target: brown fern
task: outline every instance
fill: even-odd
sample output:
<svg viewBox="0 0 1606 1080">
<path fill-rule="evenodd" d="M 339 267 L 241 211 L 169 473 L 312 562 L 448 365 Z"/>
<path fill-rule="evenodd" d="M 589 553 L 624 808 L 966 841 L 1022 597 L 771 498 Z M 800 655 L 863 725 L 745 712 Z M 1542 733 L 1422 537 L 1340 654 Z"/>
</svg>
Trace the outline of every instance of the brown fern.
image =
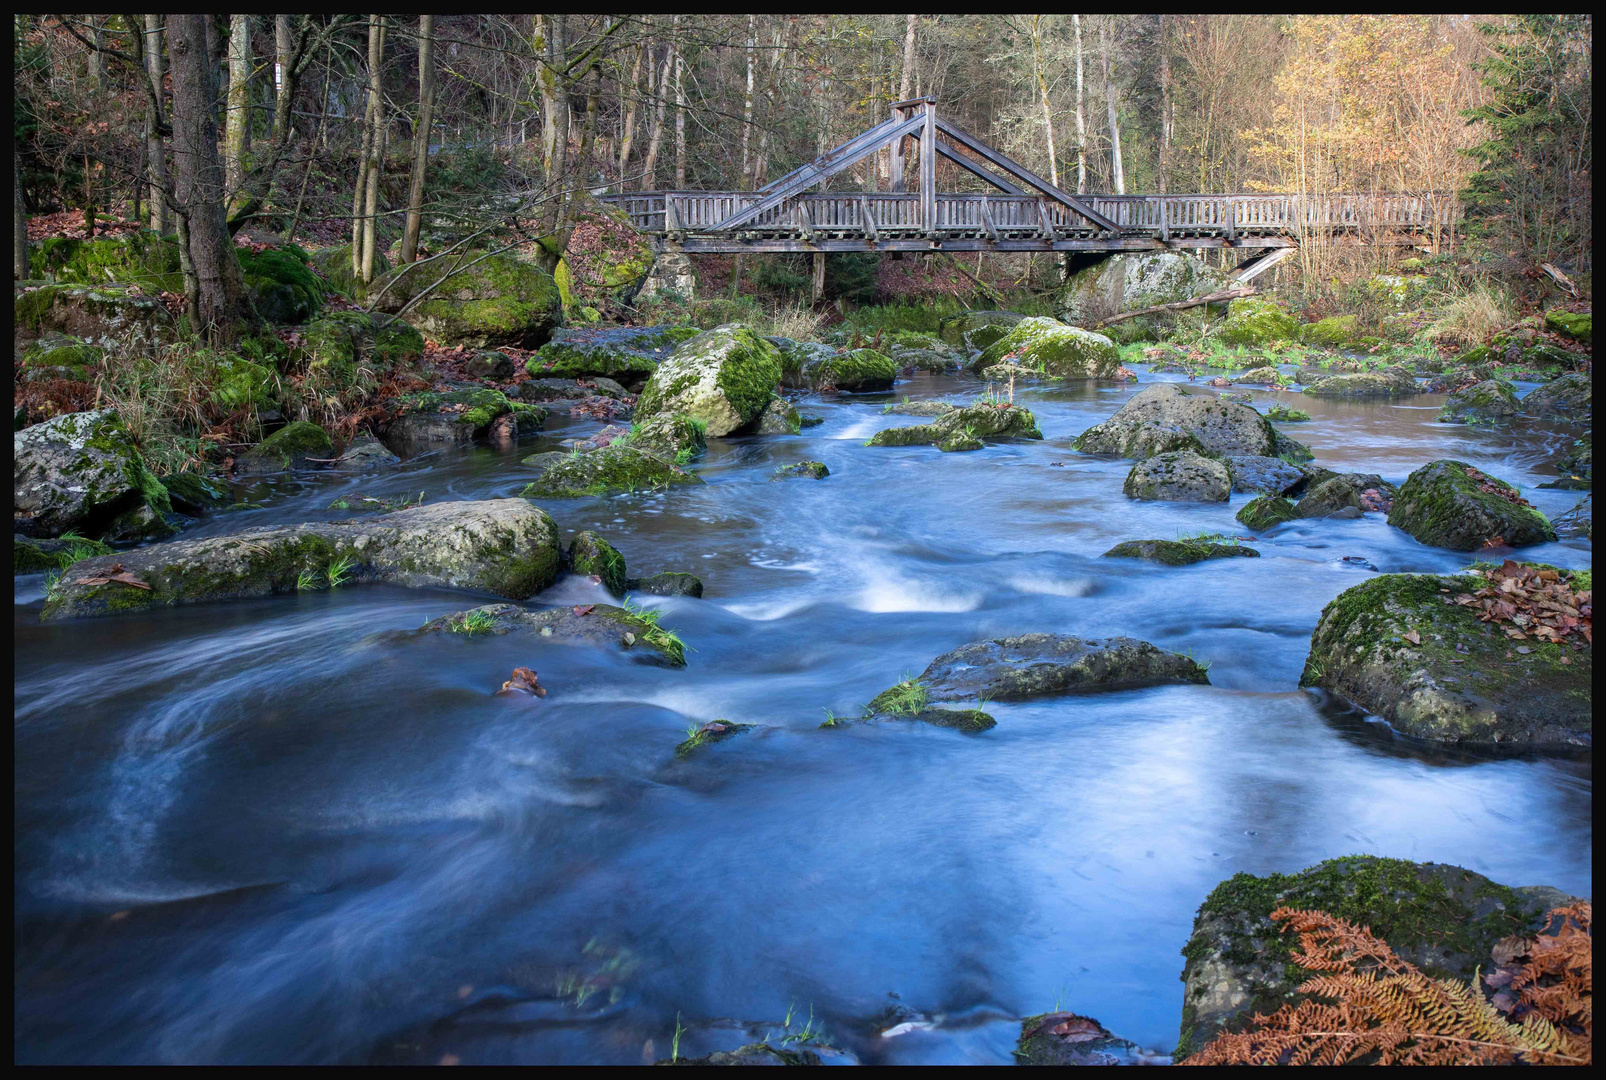
<svg viewBox="0 0 1606 1080">
<path fill-rule="evenodd" d="M 1476 981 L 1469 985 L 1431 978 L 1403 959 L 1371 931 L 1325 913 L 1278 908 L 1271 917 L 1300 936 L 1292 961 L 1315 973 L 1298 989 L 1311 997 L 1267 1015 L 1257 1014 L 1243 1032 L 1222 1034 L 1182 1063 L 1189 1065 L 1270 1064 L 1370 1064 L 1393 1065 L 1514 1064 L 1578 1065 L 1592 1063 L 1591 907 L 1588 903 L 1551 911 L 1551 930 L 1534 939 L 1506 939 L 1496 949 L 1498 977 L 1491 975 L 1490 986 L 1509 985 L 1516 994 L 1507 1015 L 1485 998 Z"/>
</svg>

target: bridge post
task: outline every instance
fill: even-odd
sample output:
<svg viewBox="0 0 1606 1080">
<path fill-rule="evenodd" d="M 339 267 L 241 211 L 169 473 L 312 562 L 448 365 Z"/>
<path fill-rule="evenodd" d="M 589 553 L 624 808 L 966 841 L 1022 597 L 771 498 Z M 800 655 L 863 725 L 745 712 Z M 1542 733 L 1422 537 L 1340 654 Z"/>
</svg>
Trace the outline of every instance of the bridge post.
<svg viewBox="0 0 1606 1080">
<path fill-rule="evenodd" d="M 924 120 L 920 142 L 920 189 L 923 227 L 926 237 L 933 239 L 937 236 L 937 202 L 935 186 L 936 151 L 935 100 L 928 99 L 921 104 Z"/>
</svg>

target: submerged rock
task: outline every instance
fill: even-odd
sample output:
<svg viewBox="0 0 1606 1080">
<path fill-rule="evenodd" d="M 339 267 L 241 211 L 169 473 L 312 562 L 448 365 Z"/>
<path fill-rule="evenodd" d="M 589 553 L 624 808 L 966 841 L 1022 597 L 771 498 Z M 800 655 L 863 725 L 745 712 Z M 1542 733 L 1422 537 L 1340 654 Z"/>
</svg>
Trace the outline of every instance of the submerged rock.
<svg viewBox="0 0 1606 1080">
<path fill-rule="evenodd" d="M 685 667 L 684 647 L 677 637 L 657 626 L 656 622 L 624 608 L 606 604 L 597 604 L 532 611 L 516 604 L 491 604 L 434 620 L 423 627 L 420 633 L 454 633 L 470 637 L 506 635 L 512 633 L 531 634 L 556 643 L 615 647 L 631 652 L 635 659 L 662 666 Z"/>
<path fill-rule="evenodd" d="M 960 407 L 950 403 L 943 402 L 920 401 L 916 402 L 907 401 L 886 406 L 883 410 L 884 414 L 917 416 L 922 417 L 936 417 L 945 415 Z"/>
<path fill-rule="evenodd" d="M 723 741 L 753 729 L 756 725 L 730 722 L 725 720 L 714 720 L 697 727 L 688 737 L 676 746 L 675 753 L 678 758 L 684 758 L 704 746 Z"/>
<path fill-rule="evenodd" d="M 1439 459 L 1411 473 L 1395 499 L 1387 521 L 1427 545 L 1468 552 L 1498 543 L 1516 547 L 1555 540 L 1555 532 L 1543 514 L 1523 500 L 1516 488 L 1462 462 Z"/>
<path fill-rule="evenodd" d="M 1213 455 L 1277 456 L 1278 434 L 1268 421 L 1250 406 L 1223 401 L 1215 395 L 1202 392 L 1190 393 L 1173 383 L 1156 383 L 1136 393 L 1109 419 L 1085 431 L 1073 444 L 1081 452 L 1141 459 L 1165 452 L 1184 450 Z"/>
<path fill-rule="evenodd" d="M 173 507 L 165 487 L 148 469 L 118 416 L 111 409 L 64 414 L 14 433 L 14 531 L 37 537 L 54 537 L 70 531 L 93 537 L 104 535 L 125 515 L 137 512 L 145 522 L 144 535 L 161 536 L 175 531 L 164 520 Z"/>
<path fill-rule="evenodd" d="M 1277 457 L 1258 455 L 1231 455 L 1223 459 L 1230 472 L 1233 492 L 1281 495 L 1304 482 L 1304 474 L 1300 469 Z"/>
<path fill-rule="evenodd" d="M 1321 687 L 1386 720 L 1400 733 L 1425 740 L 1465 744 L 1539 746 L 1589 745 L 1591 741 L 1591 648 L 1525 637 L 1519 644 L 1498 625 L 1480 621 L 1481 606 L 1454 602 L 1490 584 L 1483 577 L 1393 574 L 1378 576 L 1337 596 L 1324 610 L 1314 632 L 1300 685 Z"/>
<path fill-rule="evenodd" d="M 771 482 L 794 478 L 805 478 L 821 480 L 829 476 L 829 470 L 822 462 L 804 460 L 791 465 L 777 468 L 770 477 Z"/>
<path fill-rule="evenodd" d="M 1022 1020 L 1020 1036 L 1013 1054 L 1018 1064 L 1032 1066 L 1108 1066 L 1138 1063 L 1136 1044 L 1116 1037 L 1094 1019 L 1067 1012 L 1057 1012 L 1026 1017 Z"/>
<path fill-rule="evenodd" d="M 982 439 L 1020 438 L 1039 439 L 1043 437 L 1031 412 L 1023 407 L 1012 405 L 977 404 L 957 409 L 943 414 L 931 424 L 884 429 L 869 440 L 867 446 L 935 445 L 944 450 L 980 449 Z"/>
<path fill-rule="evenodd" d="M 1413 373 L 1402 367 L 1392 367 L 1375 372 L 1360 372 L 1345 374 L 1329 375 L 1305 386 L 1302 392 L 1315 397 L 1330 398 L 1390 398 L 1417 394 L 1422 391 Z"/>
<path fill-rule="evenodd" d="M 1188 565 L 1206 560 L 1231 557 L 1260 557 L 1256 549 L 1240 545 L 1196 540 L 1175 541 L 1155 540 L 1123 542 L 1105 552 L 1102 557 L 1142 558 L 1174 566 Z"/>
<path fill-rule="evenodd" d="M 679 346 L 658 368 L 638 398 L 635 415 L 643 422 L 663 413 L 681 413 L 705 424 L 707 436 L 727 436 L 759 418 L 780 385 L 781 369 L 779 354 L 771 344 L 743 325 L 727 324 L 703 333 Z"/>
<path fill-rule="evenodd" d="M 336 468 L 366 468 L 399 463 L 400 459 L 381 443 L 371 435 L 363 434 L 352 440 L 334 463 Z"/>
<path fill-rule="evenodd" d="M 1068 379 L 1113 377 L 1120 366 L 1119 351 L 1109 337 L 1050 319 L 1033 317 L 1022 320 L 1000 339 L 984 349 L 973 366 L 982 369 L 1011 361 L 1036 377 Z"/>
<path fill-rule="evenodd" d="M 674 486 L 703 484 L 704 480 L 658 457 L 627 444 L 609 446 L 586 453 L 567 454 L 552 452 L 537 454 L 524 459 L 524 463 L 541 469 L 541 475 L 520 492 L 522 498 L 573 498 L 655 490 Z"/>
<path fill-rule="evenodd" d="M 622 596 L 627 588 L 626 564 L 622 555 L 610 544 L 597 533 L 587 530 L 576 535 L 569 548 L 568 554 L 571 571 L 577 575 L 597 577 L 605 589 L 616 596 Z"/>
<path fill-rule="evenodd" d="M 1179 451 L 1158 454 L 1137 462 L 1130 471 L 1123 486 L 1123 492 L 1130 498 L 1143 500 L 1221 502 L 1229 498 L 1231 483 L 1228 467 L 1223 463 L 1190 451 Z"/>
<path fill-rule="evenodd" d="M 914 680 L 928 701 L 1020 698 L 1046 694 L 1127 689 L 1168 684 L 1208 683 L 1205 670 L 1188 657 L 1160 650 L 1152 644 L 1128 637 L 1085 639 L 1063 634 L 1037 633 L 974 642 L 939 656 Z M 870 704 L 873 712 L 884 694 Z"/>
<path fill-rule="evenodd" d="M 1346 473 L 1320 477 L 1311 482 L 1297 504 L 1296 513 L 1301 518 L 1358 517 L 1368 511 L 1386 511 L 1397 494 L 1397 488 L 1376 474 Z"/>
<path fill-rule="evenodd" d="M 1559 415 L 1589 418 L 1592 414 L 1592 378 L 1587 372 L 1571 372 L 1535 389 L 1520 401 L 1520 410 L 1524 415 L 1541 416 Z"/>
<path fill-rule="evenodd" d="M 332 438 L 320 426 L 304 421 L 293 421 L 235 459 L 234 469 L 238 475 L 266 474 L 307 468 L 328 463 L 334 456 Z"/>
<path fill-rule="evenodd" d="M 88 560 L 60 581 L 47 600 L 42 617 L 47 620 L 142 611 L 153 607 L 261 597 L 347 582 L 383 582 L 414 587 L 448 587 L 478 590 L 520 600 L 550 586 L 558 571 L 561 555 L 556 527 L 545 512 L 518 498 L 473 502 L 443 502 L 414 507 L 377 518 L 251 529 L 240 533 L 167 543 Z M 148 587 L 112 580 L 114 563 Z"/>
<path fill-rule="evenodd" d="M 1443 422 L 1479 422 L 1509 418 L 1518 412 L 1518 401 L 1512 384 L 1504 380 L 1486 380 L 1458 390 L 1451 394 L 1441 409 L 1438 419 Z"/>
<path fill-rule="evenodd" d="M 697 598 L 701 598 L 703 594 L 703 584 L 700 578 L 692 574 L 681 572 L 662 572 L 646 578 L 627 578 L 626 587 L 627 591 L 670 597 L 679 596 Z"/>
<path fill-rule="evenodd" d="M 1587 539 L 1592 538 L 1592 495 L 1587 495 L 1572 508 L 1556 516 L 1553 523 L 1559 537 L 1564 538 L 1581 537 Z"/>
<path fill-rule="evenodd" d="M 1236 513 L 1237 520 L 1253 531 L 1262 532 L 1300 516 L 1294 503 L 1288 499 L 1277 496 L 1266 495 L 1252 500 Z"/>
<path fill-rule="evenodd" d="M 1254 1013 L 1270 1014 L 1282 1005 L 1303 1000 L 1296 988 L 1314 974 L 1292 963 L 1292 951 L 1299 941 L 1269 917 L 1277 907 L 1324 912 L 1370 928 L 1401 957 L 1431 976 L 1469 983 L 1480 965 L 1488 966 L 1495 943 L 1506 936 L 1534 934 L 1542 925 L 1544 910 L 1571 899 L 1549 888 L 1511 889 L 1462 867 L 1362 856 L 1329 860 L 1296 874 L 1236 875 L 1215 888 L 1199 908 L 1183 956 L 1184 1004 L 1176 1060 L 1196 1052 L 1222 1031 L 1241 1031 Z"/>
</svg>

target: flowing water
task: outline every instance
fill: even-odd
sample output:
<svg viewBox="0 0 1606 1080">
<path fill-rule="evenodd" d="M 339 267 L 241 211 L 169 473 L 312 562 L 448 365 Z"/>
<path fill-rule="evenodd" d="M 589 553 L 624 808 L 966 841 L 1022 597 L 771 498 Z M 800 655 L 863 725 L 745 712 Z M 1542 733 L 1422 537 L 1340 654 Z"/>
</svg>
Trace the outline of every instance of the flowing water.
<svg viewBox="0 0 1606 1080">
<path fill-rule="evenodd" d="M 1230 505 L 1135 503 L 1120 494 L 1129 463 L 1078 456 L 1069 439 L 1115 411 L 1135 386 L 1016 390 L 1048 438 L 965 453 L 861 445 L 879 427 L 920 421 L 881 413 L 888 396 L 802 402 L 826 421 L 799 436 L 716 440 L 696 467 L 707 487 L 546 505 L 566 535 L 597 528 L 624 552 L 633 574 L 688 570 L 706 581 L 705 600 L 645 598 L 692 649 L 685 671 L 522 636 L 470 640 L 396 633 L 478 602 L 459 593 L 375 586 L 41 626 L 41 578 L 18 578 L 15 612 L 15 1054 L 18 1062 L 637 1062 L 668 1056 L 679 1017 L 682 1056 L 814 1026 L 863 1062 L 1009 1062 L 1021 1015 L 1070 1008 L 1155 1051 L 1175 1044 L 1183 947 L 1198 902 L 1231 873 L 1287 871 L 1353 852 L 1457 863 L 1504 882 L 1591 893 L 1590 757 L 1481 755 L 1413 746 L 1340 703 L 1296 688 L 1310 633 L 1325 602 L 1378 571 L 1451 571 L 1472 557 L 1424 547 L 1379 519 L 1291 522 L 1258 544 L 1263 556 L 1177 568 L 1098 556 L 1120 540 L 1241 529 Z M 1038 631 L 1133 635 L 1209 663 L 1210 684 L 989 704 L 999 726 L 979 736 L 899 722 L 819 730 L 942 652 L 986 636 Z M 1440 396 L 1355 404 L 1260 393 L 1308 408 L 1314 422 L 1286 427 L 1332 468 L 1375 471 L 1396 482 L 1428 459 L 1455 457 L 1516 483 L 1547 514 L 1571 507 L 1572 493 L 1533 489 L 1571 430 L 1524 425 L 1511 432 L 1435 424 Z M 515 494 L 527 479 L 520 457 L 598 427 L 577 419 L 505 453 L 486 447 L 422 457 L 383 474 L 285 479 L 258 490 L 265 508 L 217 516 L 189 535 L 351 515 L 326 508 L 341 493 L 471 500 Z M 682 760 L 673 754 L 688 725 L 719 718 L 762 726 Z M 514 666 L 538 669 L 546 699 L 492 697 Z M 892 1038 L 873 1034 L 890 994 L 927 1021 Z M 897 389 L 915 398 L 974 393 L 975 384 L 921 375 Z M 606 600 L 590 582 L 570 578 L 536 599 L 541 606 Z M 1590 566 L 1590 545 L 1577 541 L 1525 549 L 1524 558 Z M 771 469 L 805 457 L 826 462 L 830 478 L 767 483 Z"/>
</svg>

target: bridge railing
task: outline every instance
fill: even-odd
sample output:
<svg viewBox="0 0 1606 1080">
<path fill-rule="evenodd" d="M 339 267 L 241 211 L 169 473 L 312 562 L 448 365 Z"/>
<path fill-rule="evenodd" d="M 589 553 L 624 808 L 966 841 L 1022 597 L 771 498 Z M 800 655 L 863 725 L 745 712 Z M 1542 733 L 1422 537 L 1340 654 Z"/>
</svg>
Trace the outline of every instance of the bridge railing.
<svg viewBox="0 0 1606 1080">
<path fill-rule="evenodd" d="M 1115 222 L 1124 231 L 1168 239 L 1172 236 L 1294 235 L 1322 231 L 1354 232 L 1368 229 L 1429 232 L 1454 226 L 1461 214 L 1455 196 L 1436 193 L 1305 195 L 1262 194 L 1082 195 L 1092 210 Z M 1070 207 L 1046 198 L 1000 194 L 938 194 L 935 222 L 923 222 L 918 193 L 837 193 L 807 194 L 767 210 L 740 228 L 741 233 L 807 237 L 819 233 L 860 237 L 970 234 L 1000 236 L 1095 235 L 1100 230 Z M 751 192 L 661 191 L 602 196 L 602 201 L 620 208 L 640 231 L 656 234 L 704 234 L 716 232 L 720 223 L 757 202 L 761 196 Z"/>
</svg>

